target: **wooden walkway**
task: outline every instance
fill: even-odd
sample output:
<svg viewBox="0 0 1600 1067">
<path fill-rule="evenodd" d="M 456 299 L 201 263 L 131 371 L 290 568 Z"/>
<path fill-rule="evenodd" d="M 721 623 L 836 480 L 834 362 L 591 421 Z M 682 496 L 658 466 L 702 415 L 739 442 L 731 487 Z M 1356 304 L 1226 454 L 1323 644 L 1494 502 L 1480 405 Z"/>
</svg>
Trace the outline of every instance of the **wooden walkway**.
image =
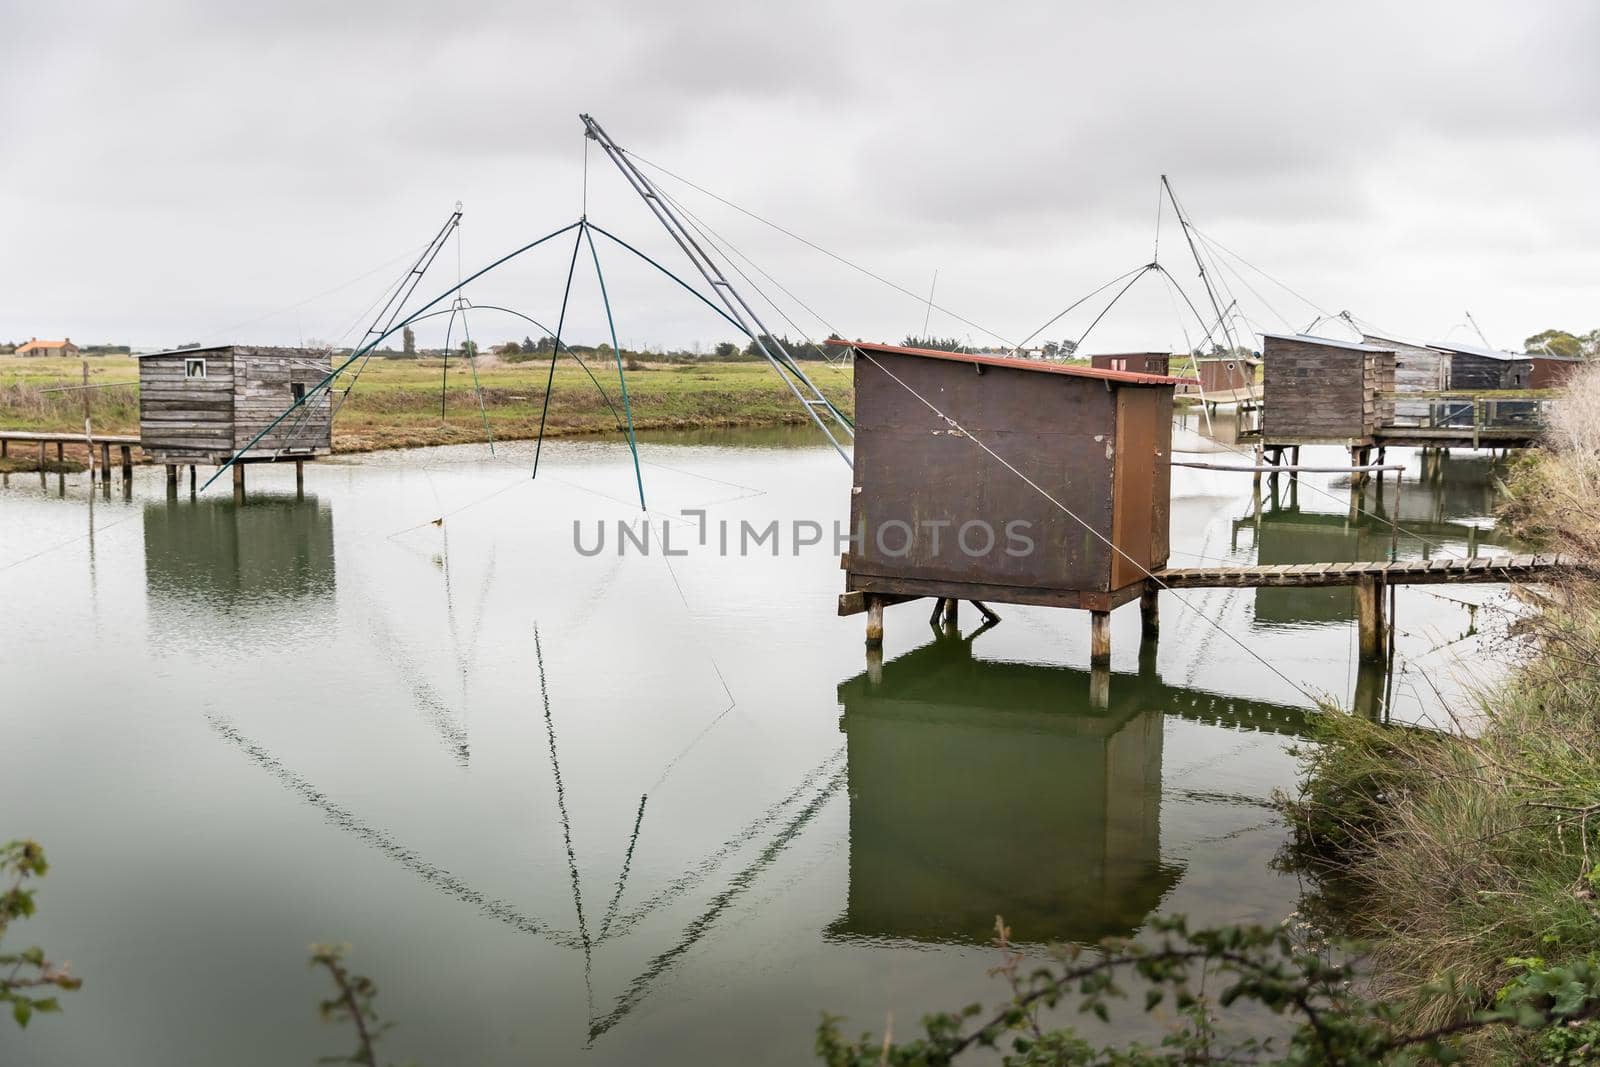
<svg viewBox="0 0 1600 1067">
<path fill-rule="evenodd" d="M 132 448 L 140 445 L 140 436 L 96 433 L 88 434 L 0 429 L 0 458 L 9 456 L 12 442 L 37 444 L 37 460 L 40 471 L 44 471 L 47 446 L 53 444 L 57 462 L 63 460 L 65 445 L 99 447 L 100 451 L 101 480 L 109 483 L 111 464 L 110 448 L 119 447 L 123 480 L 128 481 L 132 475 Z"/>
<path fill-rule="evenodd" d="M 1163 587 L 1175 589 L 1198 588 L 1317 587 L 1353 586 L 1365 582 L 1393 585 L 1521 582 L 1537 581 L 1551 573 L 1580 567 L 1579 561 L 1556 555 L 1522 555 L 1387 562 L 1346 562 L 1267 565 L 1209 568 L 1164 568 L 1153 575 Z"/>
</svg>

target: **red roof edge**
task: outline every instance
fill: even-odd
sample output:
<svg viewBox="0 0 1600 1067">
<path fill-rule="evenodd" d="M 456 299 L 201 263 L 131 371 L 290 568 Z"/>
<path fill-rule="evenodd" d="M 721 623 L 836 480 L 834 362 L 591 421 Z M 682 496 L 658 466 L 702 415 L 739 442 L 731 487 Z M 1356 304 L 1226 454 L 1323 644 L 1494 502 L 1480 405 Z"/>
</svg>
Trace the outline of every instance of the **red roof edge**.
<svg viewBox="0 0 1600 1067">
<path fill-rule="evenodd" d="M 913 356 L 1035 372 L 1050 373 L 1137 385 L 1174 385 L 1195 383 L 1194 379 L 1062 364 L 986 354 L 934 350 L 865 342 L 847 342 L 833 341 L 866 352 Z"/>
</svg>

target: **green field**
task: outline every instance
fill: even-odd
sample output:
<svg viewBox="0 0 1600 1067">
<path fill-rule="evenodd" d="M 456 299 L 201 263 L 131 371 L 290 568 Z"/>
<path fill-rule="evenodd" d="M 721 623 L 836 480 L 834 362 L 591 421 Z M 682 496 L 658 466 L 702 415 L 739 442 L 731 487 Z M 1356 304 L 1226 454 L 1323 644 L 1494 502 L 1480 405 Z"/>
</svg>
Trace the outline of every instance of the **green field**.
<svg viewBox="0 0 1600 1067">
<path fill-rule="evenodd" d="M 481 411 L 470 365 L 452 358 L 447 377 L 442 359 L 371 359 L 334 423 L 334 448 L 340 452 L 484 441 L 490 431 L 496 439 L 531 438 L 537 434 L 549 370 L 548 360 L 512 363 L 483 355 L 476 368 L 484 406 Z M 633 424 L 638 430 L 773 426 L 806 422 L 807 413 L 765 362 L 655 364 L 644 362 L 625 372 Z M 47 392 L 51 387 L 82 384 L 82 360 L 0 357 L 0 428 L 78 432 L 84 427 L 82 391 Z M 586 354 L 582 357 L 593 378 L 567 353 L 558 362 L 550 398 L 547 435 L 616 434 L 623 404 L 616 363 Z M 138 421 L 137 361 L 130 357 L 89 357 L 90 384 L 107 387 L 90 389 L 93 426 L 101 432 L 137 433 Z M 853 402 L 849 368 L 823 363 L 805 363 L 804 370 L 844 412 L 850 414 Z"/>
</svg>

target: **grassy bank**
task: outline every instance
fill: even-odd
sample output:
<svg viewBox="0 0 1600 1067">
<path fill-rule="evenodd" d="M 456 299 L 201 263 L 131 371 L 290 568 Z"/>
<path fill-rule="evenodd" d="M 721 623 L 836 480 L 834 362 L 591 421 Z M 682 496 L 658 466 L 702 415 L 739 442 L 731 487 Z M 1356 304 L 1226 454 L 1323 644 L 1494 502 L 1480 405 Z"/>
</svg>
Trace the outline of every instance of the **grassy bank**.
<svg viewBox="0 0 1600 1067">
<path fill-rule="evenodd" d="M 504 362 L 486 355 L 477 361 L 477 380 L 484 394 L 481 412 L 470 366 L 452 358 L 447 372 L 442 359 L 389 360 L 373 358 L 335 421 L 334 448 L 341 452 L 484 441 L 490 432 L 498 440 L 535 436 L 545 398 L 549 362 Z M 638 430 L 777 426 L 808 421 L 800 404 L 764 362 L 652 364 L 645 361 L 626 371 L 628 398 L 634 425 Z M 0 428 L 81 432 L 84 402 L 80 391 L 48 392 L 53 387 L 82 384 L 81 360 L 0 358 Z M 568 355 L 558 362 L 550 397 L 547 435 L 615 433 L 624 408 L 615 365 L 584 357 L 593 378 Z M 92 425 L 101 432 L 137 433 L 138 391 L 137 381 L 137 361 L 127 357 L 90 358 Z M 804 370 L 845 413 L 850 413 L 853 401 L 849 368 L 808 362 Z M 447 378 L 443 416 L 440 410 L 441 385 Z"/>
<path fill-rule="evenodd" d="M 1512 670 L 1502 684 L 1478 695 L 1476 707 L 1453 709 L 1465 727 L 1450 735 L 1390 729 L 1343 716 L 1325 716 L 1322 744 L 1307 756 L 1303 795 L 1288 806 L 1295 828 L 1296 860 L 1316 871 L 1337 923 L 1372 946 L 1373 986 L 1424 1024 L 1446 1023 L 1492 1003 L 1498 990 L 1532 969 L 1600 960 L 1600 587 L 1588 576 L 1575 574 L 1553 587 L 1513 629 Z M 1557 417 L 1549 448 L 1524 462 L 1515 474 L 1507 517 L 1521 537 L 1588 559 L 1600 556 L 1600 371 L 1586 371 Z M 1590 1023 L 1530 1035 L 1502 1030 L 1479 1040 L 1472 1051 L 1483 1062 L 1588 1063 L 1600 1058 L 1600 1028 Z"/>
</svg>

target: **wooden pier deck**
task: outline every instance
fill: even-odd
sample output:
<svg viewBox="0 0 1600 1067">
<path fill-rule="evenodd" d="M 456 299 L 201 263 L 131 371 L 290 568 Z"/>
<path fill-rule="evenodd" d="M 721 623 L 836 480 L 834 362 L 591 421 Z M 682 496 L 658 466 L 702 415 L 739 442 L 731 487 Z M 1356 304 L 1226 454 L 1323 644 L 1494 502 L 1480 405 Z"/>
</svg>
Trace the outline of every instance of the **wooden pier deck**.
<svg viewBox="0 0 1600 1067">
<path fill-rule="evenodd" d="M 132 477 L 132 448 L 141 445 L 139 435 L 55 432 L 0 429 L 0 458 L 9 456 L 11 443 L 37 444 L 39 468 L 44 469 L 47 446 L 54 445 L 55 455 L 58 462 L 64 459 L 65 446 L 88 446 L 91 450 L 97 445 L 100 450 L 101 480 L 110 482 L 110 449 L 116 446 L 119 450 L 123 477 L 126 482 Z"/>
<path fill-rule="evenodd" d="M 1581 562 L 1557 555 L 1520 555 L 1470 558 L 1442 558 L 1433 560 L 1311 563 L 1202 568 L 1164 568 L 1155 572 L 1155 579 L 1166 589 L 1206 588 L 1311 587 L 1354 586 L 1368 581 L 1391 585 L 1489 583 L 1537 581 L 1555 572 L 1578 568 Z"/>
</svg>

